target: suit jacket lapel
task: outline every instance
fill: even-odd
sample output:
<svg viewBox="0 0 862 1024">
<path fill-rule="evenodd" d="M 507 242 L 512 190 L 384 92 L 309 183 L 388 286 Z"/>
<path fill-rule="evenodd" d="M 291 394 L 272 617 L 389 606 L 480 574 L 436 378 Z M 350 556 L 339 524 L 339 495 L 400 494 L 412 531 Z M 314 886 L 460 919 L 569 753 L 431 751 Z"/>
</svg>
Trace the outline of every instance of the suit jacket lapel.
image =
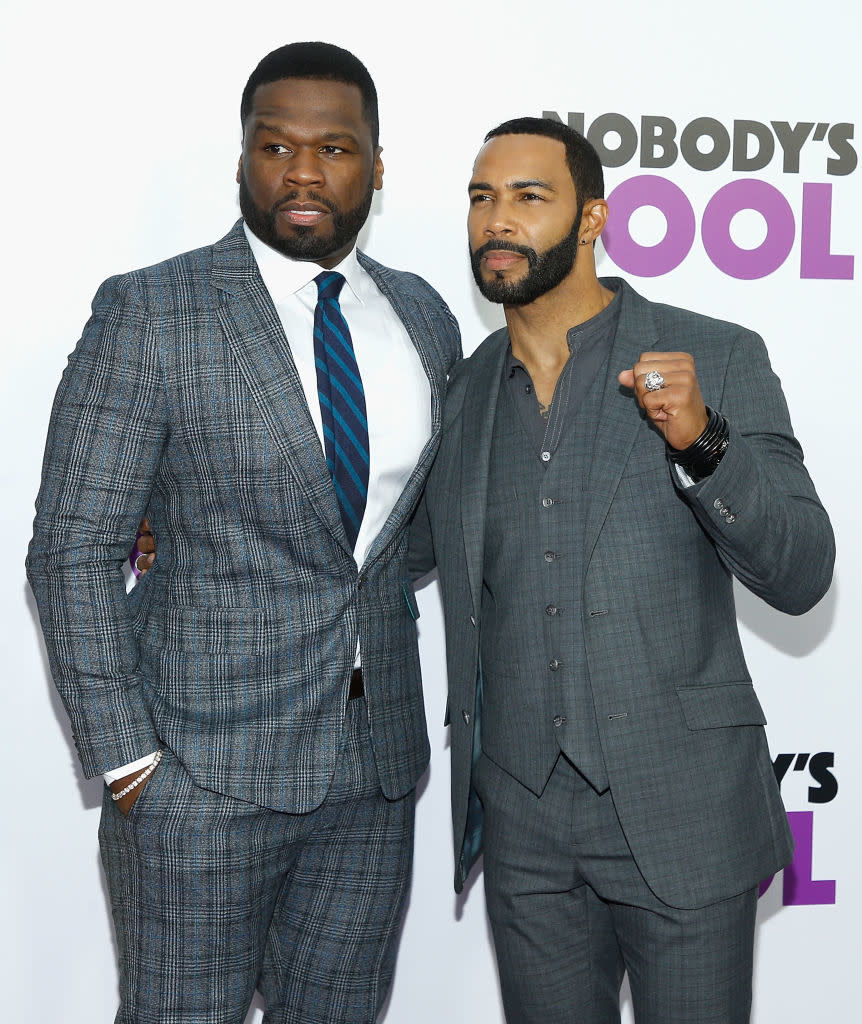
<svg viewBox="0 0 862 1024">
<path fill-rule="evenodd" d="M 335 538 L 350 551 L 321 444 L 308 410 L 303 389 L 281 323 L 244 235 L 241 221 L 214 247 L 212 278 L 223 297 L 217 314 L 228 342 L 245 380 L 271 433 L 274 445 L 288 463 L 308 495 L 310 503 Z"/>
<path fill-rule="evenodd" d="M 622 280 L 618 299 L 623 301 L 615 339 L 611 349 L 593 446 L 588 489 L 588 508 L 585 532 L 585 566 L 588 564 L 611 503 L 618 488 L 623 471 L 638 433 L 642 427 L 643 415 L 631 391 L 622 387 L 617 380 L 618 373 L 633 366 L 642 352 L 659 348 L 659 339 L 654 320 L 647 303 Z"/>
<path fill-rule="evenodd" d="M 470 374 L 465 386 L 461 420 L 461 507 L 462 525 L 469 581 L 473 602 L 473 609 L 477 619 L 480 609 L 484 551 L 484 539 L 489 469 L 493 431 L 505 357 L 508 347 L 508 332 L 504 327 L 491 335 L 470 360 Z"/>
<path fill-rule="evenodd" d="M 419 355 L 430 386 L 432 427 L 430 436 L 405 487 L 377 537 L 373 541 L 362 569 L 365 571 L 377 555 L 384 550 L 394 536 L 412 514 L 416 506 L 439 444 L 445 384 L 444 372 L 439 360 L 435 362 L 432 356 L 433 350 L 434 325 L 419 302 L 410 300 L 399 285 L 397 275 L 358 251 L 357 256 L 360 264 L 370 275 L 401 321 Z"/>
</svg>

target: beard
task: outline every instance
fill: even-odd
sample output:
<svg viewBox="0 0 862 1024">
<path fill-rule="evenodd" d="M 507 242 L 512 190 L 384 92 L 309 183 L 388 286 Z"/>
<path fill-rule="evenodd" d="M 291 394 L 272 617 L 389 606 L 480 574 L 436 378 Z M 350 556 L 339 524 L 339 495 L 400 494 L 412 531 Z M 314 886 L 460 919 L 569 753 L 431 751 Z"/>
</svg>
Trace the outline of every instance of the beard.
<svg viewBox="0 0 862 1024">
<path fill-rule="evenodd" d="M 374 190 L 372 176 L 369 181 L 366 193 L 356 206 L 343 212 L 330 200 L 314 192 L 294 190 L 284 196 L 268 211 L 260 207 L 254 201 L 242 172 L 239 184 L 239 200 L 242 216 L 254 234 L 273 249 L 294 260 L 315 262 L 325 258 L 352 244 L 366 221 L 370 212 Z M 325 235 L 317 234 L 314 226 L 294 226 L 290 236 L 281 236 L 277 230 L 277 213 L 284 204 L 301 198 L 327 207 L 331 215 L 332 231 Z"/>
<path fill-rule="evenodd" d="M 503 240 L 491 240 L 470 254 L 472 272 L 477 285 L 483 296 L 491 302 L 514 306 L 520 306 L 529 304 L 556 287 L 566 278 L 573 268 L 579 245 L 578 235 L 582 212 L 579 208 L 571 231 L 558 243 L 541 253 L 532 248 Z M 487 252 L 496 250 L 510 251 L 522 254 L 528 261 L 528 270 L 524 277 L 517 281 L 506 281 L 502 272 L 497 272 L 492 280 L 484 279 L 481 272 L 481 259 Z"/>
</svg>

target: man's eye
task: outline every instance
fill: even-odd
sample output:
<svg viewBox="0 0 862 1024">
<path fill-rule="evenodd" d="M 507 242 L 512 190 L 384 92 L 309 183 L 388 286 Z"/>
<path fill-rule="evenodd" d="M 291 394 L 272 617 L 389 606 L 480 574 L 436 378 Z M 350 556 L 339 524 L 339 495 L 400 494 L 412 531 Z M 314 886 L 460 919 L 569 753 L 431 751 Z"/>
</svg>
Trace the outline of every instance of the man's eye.
<svg viewBox="0 0 862 1024">
<path fill-rule="evenodd" d="M 346 151 L 341 147 L 336 146 L 332 145 L 321 147 L 320 152 L 330 155 L 337 155 Z"/>
<path fill-rule="evenodd" d="M 477 205 L 481 203 L 491 201 L 491 197 L 486 194 L 475 193 L 470 196 L 470 205 Z"/>
<path fill-rule="evenodd" d="M 544 197 L 536 193 L 526 193 L 522 194 L 522 199 L 529 201 L 543 201 Z"/>
<path fill-rule="evenodd" d="M 270 143 L 263 147 L 265 151 L 279 155 L 285 154 L 289 152 L 288 148 L 282 144 L 278 143 Z"/>
</svg>

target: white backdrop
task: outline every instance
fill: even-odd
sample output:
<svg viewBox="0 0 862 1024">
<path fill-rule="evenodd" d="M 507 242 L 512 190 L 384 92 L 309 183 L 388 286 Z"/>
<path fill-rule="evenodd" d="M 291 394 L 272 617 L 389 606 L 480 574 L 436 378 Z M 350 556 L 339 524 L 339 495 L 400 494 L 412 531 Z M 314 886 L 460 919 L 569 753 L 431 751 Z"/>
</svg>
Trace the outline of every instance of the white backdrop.
<svg viewBox="0 0 862 1024">
<path fill-rule="evenodd" d="M 238 216 L 234 175 L 239 148 L 238 98 L 248 73 L 264 52 L 293 39 L 324 38 L 351 48 L 366 62 L 379 87 L 386 178 L 362 246 L 381 261 L 420 272 L 444 294 L 460 321 L 468 352 L 502 319 L 473 289 L 465 254 L 466 180 L 484 130 L 510 116 L 548 111 L 582 116 L 599 139 L 609 152 L 608 189 L 621 188 L 607 254 L 600 250 L 600 272 L 622 272 L 645 295 L 744 323 L 762 332 L 782 380 L 813 477 L 835 525 L 839 548 L 837 579 L 822 605 L 801 619 L 788 619 L 740 592 L 739 614 L 752 673 L 767 712 L 772 753 L 786 771 L 782 788 L 798 839 L 795 867 L 775 879 L 761 900 L 755 984 L 755 1024 L 859 1019 L 856 967 L 862 900 L 854 847 L 860 841 L 857 634 L 862 599 L 858 477 L 859 287 L 853 258 L 859 246 L 862 199 L 853 128 L 861 119 L 857 53 L 862 17 L 850 0 L 805 4 L 731 0 L 706 7 L 668 2 L 573 5 L 569 1 L 407 4 L 332 0 L 323 9 L 251 0 L 241 5 L 155 0 L 144 6 L 107 2 L 14 4 L 3 0 L 1 33 L 5 217 L 2 385 L 3 576 L 0 610 L 5 678 L 0 739 L 4 834 L 0 880 L 5 926 L 0 932 L 3 1018 L 15 1024 L 98 1024 L 112 1020 L 116 1004 L 115 954 L 95 843 L 100 782 L 82 780 L 64 716 L 49 681 L 23 569 L 50 403 L 101 279 L 219 238 Z M 502 1022 L 480 883 L 457 899 L 452 892 L 442 633 L 434 586 L 421 592 L 421 640 L 433 757 L 420 791 L 414 884 L 386 1023 Z M 639 148 L 651 117 L 676 144 Z M 666 213 L 643 205 L 641 175 L 659 176 L 646 190 Z M 804 137 L 796 169 L 791 150 Z"/>
</svg>

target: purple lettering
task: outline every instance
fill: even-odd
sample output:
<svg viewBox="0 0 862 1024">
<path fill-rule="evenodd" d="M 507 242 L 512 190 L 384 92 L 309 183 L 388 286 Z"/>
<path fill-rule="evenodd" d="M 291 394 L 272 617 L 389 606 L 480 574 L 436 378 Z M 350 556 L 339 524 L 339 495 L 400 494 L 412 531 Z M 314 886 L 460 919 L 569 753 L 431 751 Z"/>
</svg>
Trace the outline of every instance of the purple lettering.
<svg viewBox="0 0 862 1024">
<path fill-rule="evenodd" d="M 778 269 L 789 255 L 795 236 L 795 221 L 789 203 L 780 191 L 766 182 L 756 179 L 746 179 L 732 182 L 719 189 L 707 205 L 703 215 L 701 233 L 707 254 L 716 267 L 731 277 L 743 280 L 750 280 L 764 277 Z M 767 235 L 763 242 L 754 249 L 741 249 L 730 236 L 730 223 L 738 212 L 749 209 L 760 212 L 767 224 Z"/>
<path fill-rule="evenodd" d="M 801 811 L 787 814 L 795 845 L 794 860 L 784 869 L 783 890 L 783 905 L 821 905 L 834 904 L 836 900 L 836 884 L 834 880 L 816 880 L 812 879 L 813 859 L 813 811 Z"/>
<path fill-rule="evenodd" d="M 833 905 L 836 901 L 836 882 L 832 880 L 812 880 L 813 860 L 813 826 L 814 812 L 809 811 L 787 813 L 788 821 L 793 835 L 795 848 L 793 861 L 784 869 L 783 884 L 783 905 Z M 759 886 L 758 898 L 763 896 L 770 886 L 774 878 L 774 874 L 762 881 Z"/>
<path fill-rule="evenodd" d="M 691 249 L 696 229 L 694 211 L 684 192 L 674 183 L 660 176 L 640 175 L 626 180 L 619 184 L 608 197 L 611 216 L 608 227 L 603 236 L 605 247 L 611 258 L 624 271 L 642 277 L 656 277 L 670 272 L 679 266 Z M 655 207 L 663 214 L 667 222 L 667 230 L 663 239 L 655 245 L 645 246 L 638 243 L 632 238 L 629 228 L 630 219 L 635 210 L 645 206 Z"/>
<path fill-rule="evenodd" d="M 804 183 L 803 188 L 802 226 L 801 231 L 801 279 L 812 279 L 852 280 L 854 276 L 854 256 L 831 254 L 832 183 Z"/>
</svg>

